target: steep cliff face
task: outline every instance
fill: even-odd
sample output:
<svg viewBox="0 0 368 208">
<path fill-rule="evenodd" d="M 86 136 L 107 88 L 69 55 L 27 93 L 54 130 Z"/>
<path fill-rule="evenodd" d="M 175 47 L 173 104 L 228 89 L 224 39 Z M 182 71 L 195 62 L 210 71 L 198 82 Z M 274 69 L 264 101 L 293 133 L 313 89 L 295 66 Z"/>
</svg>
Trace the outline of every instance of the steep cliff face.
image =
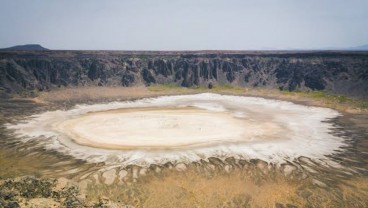
<svg viewBox="0 0 368 208">
<path fill-rule="evenodd" d="M 368 97 L 368 52 L 235 52 L 126 52 L 86 51 L 46 51 L 42 52 L 0 52 L 0 90 L 7 93 L 15 93 L 27 90 L 48 90 L 63 86 L 123 86 L 127 87 L 139 85 L 166 84 L 175 84 L 186 87 L 197 86 L 206 86 L 210 84 L 227 84 L 251 87 L 257 87 L 276 88 L 282 90 L 325 90 L 340 94 L 345 94 L 362 97 Z"/>
</svg>

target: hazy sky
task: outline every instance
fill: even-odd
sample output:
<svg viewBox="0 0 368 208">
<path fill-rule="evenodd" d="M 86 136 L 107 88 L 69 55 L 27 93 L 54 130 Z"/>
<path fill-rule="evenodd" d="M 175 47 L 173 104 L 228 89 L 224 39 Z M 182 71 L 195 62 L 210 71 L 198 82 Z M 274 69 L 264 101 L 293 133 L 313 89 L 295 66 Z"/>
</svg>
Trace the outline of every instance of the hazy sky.
<svg viewBox="0 0 368 208">
<path fill-rule="evenodd" d="M 104 0 L 0 0 L 0 48 L 29 43 L 38 43 L 50 49 L 102 49 L 125 50 L 190 50 L 213 49 L 235 49 L 233 50 L 302 48 L 347 47 L 368 44 L 368 0 Z"/>
</svg>

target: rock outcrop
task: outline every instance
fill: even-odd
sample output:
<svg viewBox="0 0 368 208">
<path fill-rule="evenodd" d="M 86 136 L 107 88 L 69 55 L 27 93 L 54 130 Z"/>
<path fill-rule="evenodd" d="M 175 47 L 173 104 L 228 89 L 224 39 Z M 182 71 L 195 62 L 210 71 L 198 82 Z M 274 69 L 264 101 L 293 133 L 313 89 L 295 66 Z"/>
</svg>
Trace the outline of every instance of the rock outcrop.
<svg viewBox="0 0 368 208">
<path fill-rule="evenodd" d="M 200 86 L 212 86 L 218 84 L 226 84 L 249 87 L 261 87 L 292 91 L 297 90 L 325 90 L 338 94 L 362 97 L 368 97 L 368 52 L 263 52 L 241 51 L 210 51 L 188 52 L 129 52 L 107 51 L 38 51 L 24 52 L 0 52 L 0 91 L 7 93 L 17 93 L 27 90 L 48 90 L 63 86 L 122 86 L 127 87 L 139 85 L 166 84 L 174 84 L 185 87 Z"/>
</svg>

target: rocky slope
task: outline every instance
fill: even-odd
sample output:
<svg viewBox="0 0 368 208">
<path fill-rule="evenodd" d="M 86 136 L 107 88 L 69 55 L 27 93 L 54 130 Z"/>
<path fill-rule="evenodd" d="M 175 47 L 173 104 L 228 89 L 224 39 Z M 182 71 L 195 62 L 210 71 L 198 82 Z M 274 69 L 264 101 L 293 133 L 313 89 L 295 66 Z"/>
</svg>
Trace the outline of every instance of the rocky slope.
<svg viewBox="0 0 368 208">
<path fill-rule="evenodd" d="M 35 51 L 11 52 L 0 52 L 0 93 L 17 93 L 36 90 L 43 91 L 65 86 L 123 86 L 127 87 L 139 85 L 166 84 L 174 84 L 186 87 L 225 84 L 254 87 L 277 88 L 281 90 L 325 90 L 338 94 L 362 97 L 368 97 L 368 52 L 292 52 L 288 51 L 270 52 L 242 51 L 201 51 L 193 52 L 187 51 L 179 52 L 95 51 Z"/>
</svg>

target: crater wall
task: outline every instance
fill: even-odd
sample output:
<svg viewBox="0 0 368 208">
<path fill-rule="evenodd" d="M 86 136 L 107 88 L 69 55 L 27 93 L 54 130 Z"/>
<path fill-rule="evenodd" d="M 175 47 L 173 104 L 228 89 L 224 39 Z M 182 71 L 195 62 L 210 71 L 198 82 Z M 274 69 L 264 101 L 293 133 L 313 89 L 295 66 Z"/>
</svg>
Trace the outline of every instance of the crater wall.
<svg viewBox="0 0 368 208">
<path fill-rule="evenodd" d="M 341 52 L 335 51 L 318 52 L 308 51 L 304 52 L 278 51 L 261 52 L 253 51 L 198 51 L 194 52 L 186 51 L 181 52 L 127 51 L 27 51 L 8 52 L 0 52 L 0 92 L 7 94 L 33 90 L 40 91 L 49 90 L 64 86 L 121 86 L 128 87 L 140 85 L 165 84 L 173 84 L 186 87 L 222 84 L 227 84 L 236 86 L 272 88 L 291 91 L 324 90 L 338 94 L 359 97 L 368 97 L 368 52 Z"/>
</svg>

